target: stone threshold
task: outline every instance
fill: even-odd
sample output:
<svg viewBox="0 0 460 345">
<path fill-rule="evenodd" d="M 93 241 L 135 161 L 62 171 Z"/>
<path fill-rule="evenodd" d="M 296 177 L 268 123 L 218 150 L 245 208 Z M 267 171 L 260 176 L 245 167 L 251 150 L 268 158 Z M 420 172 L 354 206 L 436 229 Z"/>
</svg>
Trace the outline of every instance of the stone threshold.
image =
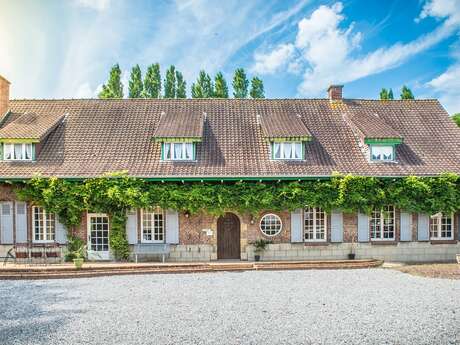
<svg viewBox="0 0 460 345">
<path fill-rule="evenodd" d="M 5 279 L 11 280 L 18 279 L 53 279 L 76 278 L 121 275 L 146 274 L 158 273 L 163 274 L 170 273 L 190 273 L 231 271 L 274 270 L 293 270 L 316 269 L 352 269 L 378 267 L 382 265 L 383 261 L 370 259 L 372 260 L 331 260 L 299 261 L 273 261 L 251 262 L 244 261 L 228 262 L 218 262 L 176 263 L 96 263 L 90 262 L 83 265 L 82 269 L 76 270 L 73 264 L 57 264 L 44 266 L 32 265 L 8 264 L 0 268 L 0 280 Z"/>
</svg>

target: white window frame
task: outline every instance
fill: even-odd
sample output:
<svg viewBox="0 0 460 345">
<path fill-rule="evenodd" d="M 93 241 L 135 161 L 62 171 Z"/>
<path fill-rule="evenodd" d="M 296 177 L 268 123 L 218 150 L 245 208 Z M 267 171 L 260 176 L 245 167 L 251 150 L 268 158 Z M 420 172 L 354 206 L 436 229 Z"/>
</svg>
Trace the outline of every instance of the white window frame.
<svg viewBox="0 0 460 345">
<path fill-rule="evenodd" d="M 33 143 L 4 143 L 3 146 L 3 159 L 6 161 L 32 161 L 33 159 Z M 15 155 L 15 145 L 21 145 L 21 157 L 19 158 L 18 159 Z M 7 158 L 7 152 L 8 150 L 11 154 L 11 158 Z M 29 158 L 25 158 L 27 150 L 28 152 L 29 150 Z"/>
<path fill-rule="evenodd" d="M 432 216 L 431 215 L 429 224 L 430 236 L 430 240 L 453 240 L 454 238 L 455 227 L 454 214 L 447 215 L 441 214 L 438 216 Z M 450 227 L 451 225 L 450 232 L 451 233 L 450 237 L 442 237 L 442 228 L 443 222 L 442 224 L 443 219 L 446 219 L 449 218 L 451 219 Z M 436 230 L 437 236 L 432 236 L 433 231 L 432 230 L 432 225 L 433 225 L 436 224 L 437 228 Z M 436 223 L 432 223 L 435 221 L 436 219 Z"/>
<path fill-rule="evenodd" d="M 259 223 L 259 228 L 263 235 L 269 237 L 274 237 L 280 234 L 283 228 L 283 223 L 281 217 L 273 213 L 267 213 L 262 216 Z M 262 228 L 262 222 L 265 217 L 269 217 L 267 216 L 272 216 L 278 219 L 280 223 L 280 227 L 278 231 L 276 233 L 272 234 L 266 234 Z"/>
<path fill-rule="evenodd" d="M 374 145 L 369 145 L 369 155 L 370 161 L 375 162 L 394 162 L 395 160 L 395 147 L 392 145 L 376 145 L 372 144 Z M 392 152 L 391 155 L 391 159 L 384 159 L 382 153 L 382 158 L 378 159 L 374 159 L 373 156 L 373 150 L 376 149 L 380 149 L 382 148 L 391 148 Z"/>
<path fill-rule="evenodd" d="M 304 242 L 327 242 L 327 235 L 328 237 L 327 228 L 327 219 L 328 215 L 325 211 L 318 207 L 308 207 L 303 209 L 303 238 Z M 307 231 L 305 221 L 306 217 L 305 216 L 307 210 L 312 210 L 313 216 L 313 239 L 307 239 L 306 236 Z M 319 230 L 317 226 L 317 217 L 318 213 L 323 213 L 324 217 L 324 239 L 316 239 L 318 232 L 319 234 Z"/>
<path fill-rule="evenodd" d="M 149 210 L 141 209 L 140 211 L 141 233 L 141 243 L 165 243 L 166 239 L 166 228 L 165 223 L 166 219 L 164 210 L 163 210 L 159 208 L 154 208 Z M 148 240 L 144 239 L 144 213 L 150 213 L 151 217 L 150 222 L 152 223 L 152 227 L 150 231 L 152 232 L 152 240 Z M 154 240 L 155 230 L 155 214 L 161 214 L 162 216 L 162 224 L 163 240 Z"/>
<path fill-rule="evenodd" d="M 162 156 L 163 160 L 168 161 L 192 161 L 194 160 L 195 150 L 195 143 L 191 142 L 164 142 L 163 145 L 163 149 Z M 181 154 L 183 158 L 174 158 L 175 146 L 177 145 L 181 145 Z M 191 153 L 190 158 L 186 158 L 187 149 L 187 145 L 190 145 L 191 149 Z M 169 145 L 170 158 L 167 158 L 166 152 L 166 145 Z"/>
<path fill-rule="evenodd" d="M 32 228 L 33 232 L 32 237 L 32 242 L 35 243 L 54 243 L 56 238 L 56 215 L 52 213 L 47 212 L 43 207 L 37 206 L 32 206 Z M 42 219 L 41 218 L 42 224 L 42 228 L 44 240 L 37 240 L 36 237 L 36 230 L 37 232 L 36 223 L 37 220 L 36 215 L 36 209 L 41 209 Z M 54 238 L 49 239 L 47 230 L 48 222 L 47 216 L 48 214 L 52 214 L 54 218 L 53 225 L 53 235 Z"/>
<path fill-rule="evenodd" d="M 384 209 L 380 210 L 373 210 L 370 217 L 369 222 L 369 227 L 370 237 L 371 241 L 395 241 L 396 237 L 396 211 L 394 206 L 392 205 L 387 205 L 389 206 L 385 206 Z M 392 208 L 391 213 L 392 213 L 393 217 L 393 224 L 392 222 L 393 230 L 393 237 L 389 238 L 385 238 L 384 236 L 385 230 L 385 223 L 384 225 L 385 217 L 385 213 L 389 212 L 391 211 L 386 210 L 385 208 Z M 372 219 L 377 219 L 373 217 L 375 213 L 379 213 L 379 221 L 380 233 L 380 237 L 373 237 L 372 224 Z"/>
<path fill-rule="evenodd" d="M 273 142 L 271 148 L 272 146 L 272 159 L 275 160 L 303 160 L 304 150 L 303 142 L 299 141 L 287 141 L 285 142 Z M 291 145 L 291 154 L 292 152 L 293 146 L 295 151 L 295 146 L 296 144 L 300 145 L 301 150 L 300 151 L 300 157 L 298 158 L 292 158 L 290 157 L 286 158 L 284 154 L 285 153 L 284 146 L 288 144 L 288 145 Z M 279 145 L 280 149 L 280 159 L 275 156 L 276 151 L 275 149 L 275 145 Z"/>
</svg>

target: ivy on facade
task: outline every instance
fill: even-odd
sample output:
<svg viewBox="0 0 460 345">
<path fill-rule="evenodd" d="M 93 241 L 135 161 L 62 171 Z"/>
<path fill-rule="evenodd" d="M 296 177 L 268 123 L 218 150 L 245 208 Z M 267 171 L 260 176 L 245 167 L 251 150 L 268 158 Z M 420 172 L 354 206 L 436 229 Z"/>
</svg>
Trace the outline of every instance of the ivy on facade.
<svg viewBox="0 0 460 345">
<path fill-rule="evenodd" d="M 152 182 L 128 176 L 123 172 L 96 178 L 92 178 L 81 181 L 74 181 L 56 178 L 47 178 L 38 176 L 24 182 L 14 182 L 19 199 L 41 205 L 50 212 L 56 213 L 69 230 L 80 224 L 82 212 L 86 211 L 107 213 L 111 218 L 110 246 L 117 258 L 127 258 L 129 251 L 125 228 L 127 210 L 156 206 L 195 214 L 203 211 L 217 216 L 229 210 L 244 213 L 256 214 L 263 210 L 281 211 L 302 208 L 308 205 L 322 208 L 327 211 L 338 209 L 348 212 L 359 211 L 368 213 L 374 208 L 380 208 L 390 204 L 407 211 L 434 214 L 438 212 L 457 212 L 460 208 L 460 178 L 458 174 L 447 173 L 434 177 L 379 178 L 348 175 L 335 175 L 328 179 L 297 181 L 252 182 L 248 181 L 216 183 L 192 182 L 188 183 L 172 182 Z"/>
</svg>

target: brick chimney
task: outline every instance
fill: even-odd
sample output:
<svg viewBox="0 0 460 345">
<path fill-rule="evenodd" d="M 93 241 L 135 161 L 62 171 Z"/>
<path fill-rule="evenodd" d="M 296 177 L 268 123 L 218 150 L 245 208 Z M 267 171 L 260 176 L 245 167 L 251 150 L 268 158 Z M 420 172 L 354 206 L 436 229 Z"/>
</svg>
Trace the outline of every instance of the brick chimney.
<svg viewBox="0 0 460 345">
<path fill-rule="evenodd" d="M 9 96 L 10 82 L 0 75 L 0 117 L 4 115 L 6 113 L 9 108 Z"/>
<path fill-rule="evenodd" d="M 330 85 L 328 89 L 328 94 L 330 102 L 331 101 L 341 101 L 342 99 L 342 93 L 343 85 Z"/>
</svg>

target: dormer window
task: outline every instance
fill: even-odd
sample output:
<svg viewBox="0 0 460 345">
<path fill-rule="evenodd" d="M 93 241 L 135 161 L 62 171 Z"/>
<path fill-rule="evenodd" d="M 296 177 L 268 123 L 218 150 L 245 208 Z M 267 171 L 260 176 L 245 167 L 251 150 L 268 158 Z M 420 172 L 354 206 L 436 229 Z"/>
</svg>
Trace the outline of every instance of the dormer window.
<svg viewBox="0 0 460 345">
<path fill-rule="evenodd" d="M 32 143 L 3 143 L 3 159 L 7 161 L 29 161 L 33 160 L 33 155 L 34 147 Z"/>
<path fill-rule="evenodd" d="M 370 157 L 371 161 L 382 161 L 387 162 L 396 160 L 395 159 L 394 148 L 395 147 L 390 145 L 388 146 L 374 145 L 370 145 Z"/>
<path fill-rule="evenodd" d="M 180 161 L 190 161 L 195 160 L 195 143 L 183 142 L 173 142 L 169 143 L 162 143 L 162 156 L 163 160 Z"/>
<path fill-rule="evenodd" d="M 303 159 L 303 142 L 272 142 L 272 158 L 276 160 L 299 160 Z"/>
</svg>

